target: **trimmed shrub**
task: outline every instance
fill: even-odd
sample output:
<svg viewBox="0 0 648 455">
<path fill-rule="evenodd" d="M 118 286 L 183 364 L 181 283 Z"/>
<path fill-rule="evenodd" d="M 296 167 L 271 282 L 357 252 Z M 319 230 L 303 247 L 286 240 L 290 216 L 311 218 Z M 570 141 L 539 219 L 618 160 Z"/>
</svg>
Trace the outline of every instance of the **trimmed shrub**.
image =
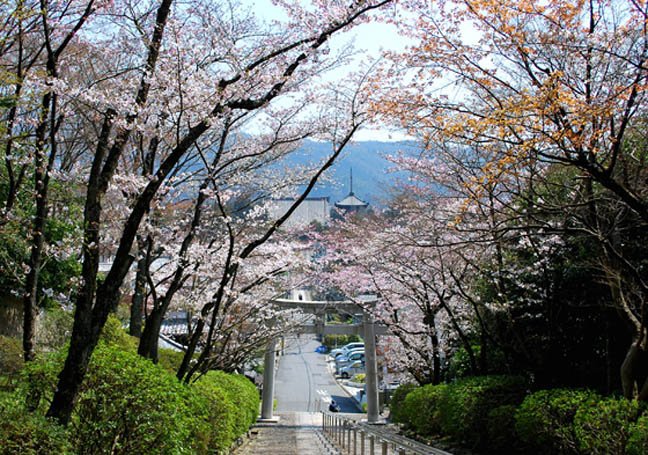
<svg viewBox="0 0 648 455">
<path fill-rule="evenodd" d="M 630 401 L 626 399 L 607 398 L 597 402 L 588 402 L 579 407 L 574 419 L 574 430 L 579 443 L 579 448 L 585 453 L 595 455 L 602 455 L 613 454 L 624 455 L 626 446 L 636 421 L 641 411 L 639 403 L 635 400 Z"/>
<path fill-rule="evenodd" d="M 488 442 L 489 449 L 493 450 L 496 453 L 517 453 L 518 450 L 521 450 L 519 437 L 515 429 L 515 417 L 517 410 L 517 406 L 513 405 L 504 405 L 493 409 L 488 412 L 487 422 Z"/>
<path fill-rule="evenodd" d="M 218 375 L 209 373 L 192 385 L 192 388 L 202 397 L 206 400 L 207 405 L 204 409 L 207 426 L 205 433 L 201 435 L 207 446 L 217 454 L 229 448 L 238 435 L 236 433 L 236 415 L 238 411 L 225 390 L 222 384 L 217 380 Z"/>
<path fill-rule="evenodd" d="M 516 417 L 516 430 L 525 443 L 538 454 L 560 453 L 565 454 L 577 454 L 579 445 L 574 430 L 574 419 L 581 406 L 590 406 L 600 400 L 599 396 L 590 391 L 563 389 L 554 389 L 538 391 L 528 396 L 519 408 Z"/>
<path fill-rule="evenodd" d="M 204 429 L 203 407 L 192 395 L 190 387 L 181 384 L 175 377 L 137 354 L 123 351 L 119 346 L 100 343 L 94 351 L 74 410 L 69 428 L 70 438 L 76 451 L 85 455 L 118 454 L 129 455 L 194 453 L 194 445 L 200 443 L 192 437 Z M 27 365 L 24 372 L 25 384 L 22 390 L 28 403 L 39 405 L 40 415 L 48 407 L 66 354 L 65 350 L 40 357 Z"/>
<path fill-rule="evenodd" d="M 89 369 L 75 409 L 71 430 L 76 450 L 81 454 L 134 455 L 192 453 L 192 427 L 199 424 L 197 410 L 187 405 L 191 402 L 189 388 L 157 366 L 135 354 L 125 352 L 110 346 L 99 346 L 94 351 Z"/>
<path fill-rule="evenodd" d="M 524 378 L 509 376 L 483 376 L 464 379 L 451 384 L 444 392 L 440 400 L 440 425 L 442 433 L 471 447 L 486 447 L 488 440 L 487 422 L 489 411 L 503 405 L 516 405 L 522 402 L 526 394 L 527 385 Z"/>
<path fill-rule="evenodd" d="M 405 398 L 411 391 L 417 388 L 417 385 L 411 383 L 407 383 L 399 386 L 392 394 L 390 402 L 390 419 L 396 423 L 408 423 L 407 416 L 405 412 Z"/>
<path fill-rule="evenodd" d="M 29 413 L 24 407 L 21 399 L 16 395 L 3 393 L 0 397 L 0 437 L 0 455 L 71 455 L 72 451 L 67 432 L 64 428 L 57 425 L 37 412 Z"/>
<path fill-rule="evenodd" d="M 236 374 L 228 374 L 222 371 L 212 370 L 207 373 L 194 384 L 195 387 L 202 387 L 206 384 L 211 384 L 222 389 L 236 410 L 235 417 L 233 424 L 234 438 L 237 438 L 247 432 L 250 426 L 255 423 L 259 412 L 260 398 L 258 391 L 253 383 L 244 376 Z"/>
<path fill-rule="evenodd" d="M 440 403 L 444 395 L 451 386 L 446 384 L 431 385 L 430 384 L 411 391 L 405 398 L 404 409 L 407 421 L 409 427 L 418 434 L 424 436 L 438 435 L 441 431 L 440 422 Z"/>
<path fill-rule="evenodd" d="M 184 357 L 184 352 L 175 351 L 171 349 L 159 348 L 158 353 L 158 357 L 159 363 L 163 369 L 174 374 L 178 371 Z"/>
<path fill-rule="evenodd" d="M 643 415 L 638 419 L 636 423 L 632 425 L 629 436 L 625 454 L 628 455 L 644 455 L 648 453 L 648 415 Z"/>
<path fill-rule="evenodd" d="M 113 345 L 120 347 L 124 350 L 133 353 L 137 353 L 139 340 L 135 337 L 129 335 L 123 327 L 122 322 L 114 316 L 110 314 L 101 332 L 100 341 L 106 344 Z"/>
</svg>

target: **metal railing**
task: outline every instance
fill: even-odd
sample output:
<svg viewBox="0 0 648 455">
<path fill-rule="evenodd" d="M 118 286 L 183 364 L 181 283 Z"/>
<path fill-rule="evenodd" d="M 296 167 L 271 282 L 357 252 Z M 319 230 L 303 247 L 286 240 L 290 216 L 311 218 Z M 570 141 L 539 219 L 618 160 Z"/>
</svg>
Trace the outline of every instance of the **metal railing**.
<svg viewBox="0 0 648 455">
<path fill-rule="evenodd" d="M 440 449 L 433 448 L 407 438 L 392 434 L 380 429 L 380 426 L 361 423 L 335 413 L 322 411 L 323 433 L 339 448 L 341 453 L 352 455 L 453 455 Z"/>
</svg>

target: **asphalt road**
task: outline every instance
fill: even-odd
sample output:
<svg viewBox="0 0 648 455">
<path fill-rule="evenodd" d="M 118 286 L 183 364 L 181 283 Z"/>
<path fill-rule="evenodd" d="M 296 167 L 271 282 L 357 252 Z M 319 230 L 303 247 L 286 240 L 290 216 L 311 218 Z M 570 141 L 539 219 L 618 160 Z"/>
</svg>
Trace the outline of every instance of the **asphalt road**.
<svg viewBox="0 0 648 455">
<path fill-rule="evenodd" d="M 284 355 L 280 357 L 279 366 L 275 381 L 275 396 L 277 400 L 277 413 L 294 412 L 317 412 L 328 407 L 332 398 L 340 407 L 340 412 L 356 414 L 360 412 L 353 401 L 337 383 L 327 367 L 327 355 L 314 352 L 320 343 L 309 335 L 302 335 L 298 338 L 294 337 L 286 338 L 284 350 Z"/>
</svg>

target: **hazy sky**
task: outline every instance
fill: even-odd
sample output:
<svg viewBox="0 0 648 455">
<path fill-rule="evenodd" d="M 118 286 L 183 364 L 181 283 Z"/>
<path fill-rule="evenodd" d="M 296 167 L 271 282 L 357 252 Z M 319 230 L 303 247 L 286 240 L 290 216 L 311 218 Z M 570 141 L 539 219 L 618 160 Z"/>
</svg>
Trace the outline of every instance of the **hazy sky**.
<svg viewBox="0 0 648 455">
<path fill-rule="evenodd" d="M 357 57 L 357 61 L 378 58 L 381 54 L 382 49 L 395 50 L 403 50 L 407 42 L 398 35 L 395 26 L 376 22 L 359 25 L 349 32 L 333 36 L 330 45 L 332 50 L 341 49 L 352 41 L 357 50 L 361 51 Z M 270 0 L 243 0 L 245 4 L 251 5 L 256 16 L 266 20 L 281 20 L 286 18 L 281 13 L 281 9 L 273 5 Z M 357 132 L 355 141 L 374 140 L 385 141 L 406 139 L 405 135 L 383 129 L 378 130 L 365 130 Z M 343 76 L 345 72 L 353 67 L 346 69 L 338 69 L 333 71 L 330 77 L 336 79 Z"/>
</svg>

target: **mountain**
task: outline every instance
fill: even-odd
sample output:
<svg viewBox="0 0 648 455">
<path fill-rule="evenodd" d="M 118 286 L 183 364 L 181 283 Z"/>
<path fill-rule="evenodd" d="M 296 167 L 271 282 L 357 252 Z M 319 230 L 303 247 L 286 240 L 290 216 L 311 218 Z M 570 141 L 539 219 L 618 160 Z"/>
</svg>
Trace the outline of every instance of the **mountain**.
<svg viewBox="0 0 648 455">
<path fill-rule="evenodd" d="M 332 204 L 346 197 L 350 191 L 350 175 L 351 169 L 353 176 L 353 191 L 356 196 L 361 199 L 375 205 L 387 195 L 387 187 L 398 177 L 403 177 L 402 172 L 389 172 L 394 166 L 384 157 L 388 155 L 395 155 L 400 151 L 413 148 L 415 144 L 411 142 L 392 142 L 364 141 L 349 144 L 333 166 L 325 175 L 334 183 L 320 182 L 311 192 L 310 197 L 321 197 L 328 196 Z M 332 147 L 330 143 L 306 141 L 300 150 L 287 158 L 282 164 L 289 167 L 321 162 L 331 153 Z"/>
</svg>

